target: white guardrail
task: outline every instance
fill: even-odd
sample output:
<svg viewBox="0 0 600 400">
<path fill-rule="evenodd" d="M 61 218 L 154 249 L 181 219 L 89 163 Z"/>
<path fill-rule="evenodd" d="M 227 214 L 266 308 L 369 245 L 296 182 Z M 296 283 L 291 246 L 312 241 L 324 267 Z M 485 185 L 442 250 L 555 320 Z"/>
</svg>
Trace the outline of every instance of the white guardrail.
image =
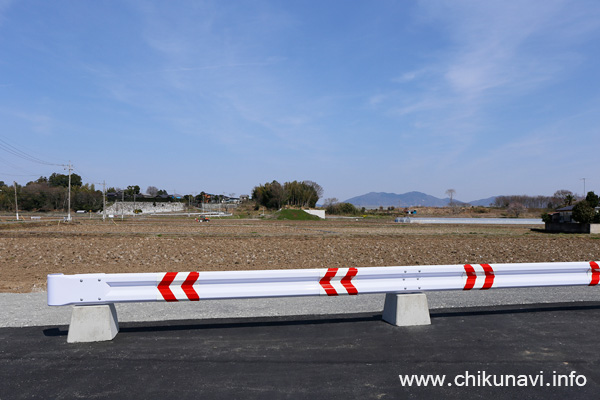
<svg viewBox="0 0 600 400">
<path fill-rule="evenodd" d="M 586 262 L 442 265 L 312 269 L 206 272 L 192 272 L 93 274 L 66 275 L 60 274 L 48 274 L 48 306 L 77 305 L 97 305 L 123 302 L 190 301 L 239 298 L 352 295 L 374 293 L 403 293 L 450 290 L 485 290 L 493 288 L 509 288 L 555 286 L 597 285 L 600 281 L 600 268 L 596 261 Z"/>
</svg>

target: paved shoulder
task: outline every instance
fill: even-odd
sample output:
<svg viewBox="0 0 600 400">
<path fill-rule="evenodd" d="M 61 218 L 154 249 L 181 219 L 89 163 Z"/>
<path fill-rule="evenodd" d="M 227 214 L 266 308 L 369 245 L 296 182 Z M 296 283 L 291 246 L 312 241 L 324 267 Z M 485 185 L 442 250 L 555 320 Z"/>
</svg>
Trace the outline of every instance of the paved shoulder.
<svg viewBox="0 0 600 400">
<path fill-rule="evenodd" d="M 447 309 L 432 310 L 432 325 L 400 328 L 382 322 L 380 312 L 325 316 L 308 316 L 123 323 L 121 331 L 112 342 L 76 344 L 66 344 L 66 326 L 56 326 L 0 329 L 0 398 L 118 398 L 131 397 L 215 399 L 316 398 L 454 398 L 595 398 L 600 391 L 600 354 L 597 350 L 597 328 L 600 324 L 600 302 Z"/>
</svg>

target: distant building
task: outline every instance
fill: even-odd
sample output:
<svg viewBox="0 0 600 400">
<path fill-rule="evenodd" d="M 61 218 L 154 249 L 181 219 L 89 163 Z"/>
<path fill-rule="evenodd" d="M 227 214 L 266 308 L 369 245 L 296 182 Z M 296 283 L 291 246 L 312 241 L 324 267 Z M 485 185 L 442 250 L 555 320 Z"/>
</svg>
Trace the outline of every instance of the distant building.
<svg viewBox="0 0 600 400">
<path fill-rule="evenodd" d="M 549 214 L 551 217 L 551 222 L 545 222 L 545 230 L 549 232 L 558 232 L 581 233 L 592 233 L 596 234 L 600 233 L 600 224 L 593 223 L 589 224 L 579 223 L 572 218 L 572 214 L 574 206 L 566 206 L 558 209 L 553 213 Z M 596 213 L 600 212 L 600 207 L 595 207 Z"/>
<path fill-rule="evenodd" d="M 554 223 L 570 223 L 575 222 L 572 218 L 572 212 L 574 207 L 575 206 L 571 205 L 570 206 L 566 206 L 558 209 L 553 213 L 551 215 L 553 224 Z"/>
</svg>

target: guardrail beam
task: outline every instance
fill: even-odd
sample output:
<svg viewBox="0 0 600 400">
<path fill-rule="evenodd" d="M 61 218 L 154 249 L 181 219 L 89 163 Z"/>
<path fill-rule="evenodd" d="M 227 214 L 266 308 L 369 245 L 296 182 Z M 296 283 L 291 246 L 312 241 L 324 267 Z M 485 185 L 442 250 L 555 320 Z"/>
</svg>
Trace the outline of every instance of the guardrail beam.
<svg viewBox="0 0 600 400">
<path fill-rule="evenodd" d="M 597 286 L 600 282 L 600 267 L 596 261 L 582 262 L 482 264 L 348 268 L 232 271 L 95 274 L 66 275 L 60 274 L 48 274 L 48 306 L 75 305 L 69 335 L 69 342 L 111 340 L 119 330 L 114 302 L 144 302 L 165 301 L 169 302 L 271 297 L 330 296 L 386 293 L 383 320 L 398 326 L 430 324 L 427 300 L 422 292 L 449 290 L 479 290 L 555 286 Z"/>
</svg>

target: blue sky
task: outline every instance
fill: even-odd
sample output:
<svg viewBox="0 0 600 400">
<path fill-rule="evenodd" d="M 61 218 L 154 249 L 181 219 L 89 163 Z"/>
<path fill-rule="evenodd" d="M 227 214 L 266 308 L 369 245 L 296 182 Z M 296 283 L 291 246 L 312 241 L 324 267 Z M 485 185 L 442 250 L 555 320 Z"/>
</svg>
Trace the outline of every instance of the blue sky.
<svg viewBox="0 0 600 400">
<path fill-rule="evenodd" d="M 110 186 L 139 185 L 143 191 L 150 185 L 180 193 L 249 194 L 254 186 L 269 181 L 313 180 L 325 188 L 324 198 L 345 199 L 372 191 L 402 193 L 415 190 L 444 198 L 446 189 L 455 188 L 457 200 L 469 201 L 501 194 L 550 195 L 560 188 L 582 194 L 584 177 L 587 190 L 600 191 L 598 168 L 600 139 L 600 3 L 596 1 L 266 1 L 35 1 L 0 0 L 0 139 L 38 159 L 57 164 L 72 163 L 85 182 L 105 182 Z M 0 180 L 23 183 L 64 169 L 29 161 L 0 150 Z"/>
</svg>

